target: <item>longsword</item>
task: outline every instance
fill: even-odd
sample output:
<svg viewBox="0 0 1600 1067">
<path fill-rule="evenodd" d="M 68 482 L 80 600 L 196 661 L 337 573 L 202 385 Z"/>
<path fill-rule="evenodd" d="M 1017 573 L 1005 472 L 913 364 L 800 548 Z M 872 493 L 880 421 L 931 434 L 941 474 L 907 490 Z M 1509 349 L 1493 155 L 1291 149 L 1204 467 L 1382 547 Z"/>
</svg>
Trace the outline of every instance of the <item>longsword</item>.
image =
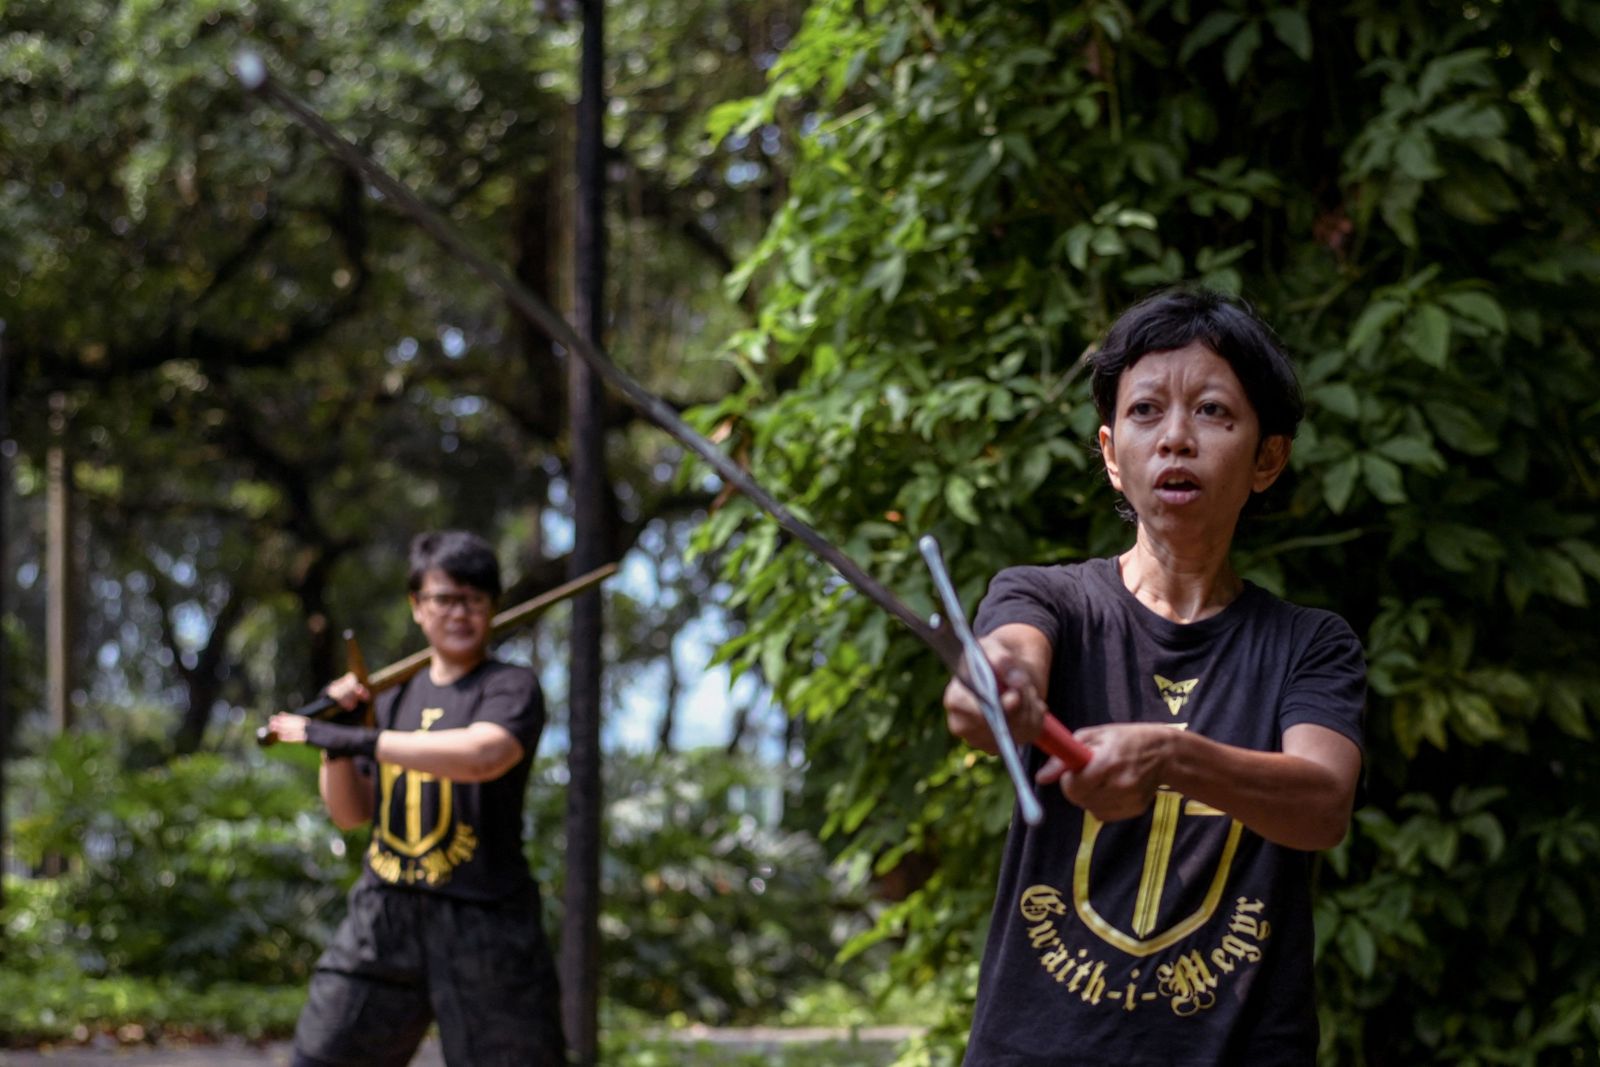
<svg viewBox="0 0 1600 1067">
<path fill-rule="evenodd" d="M 561 347 L 581 359 L 643 415 L 700 458 L 804 545 L 834 568 L 847 582 L 910 629 L 978 699 L 1003 756 L 1026 821 L 1033 825 L 1042 817 L 1032 783 L 1027 780 L 998 699 L 999 686 L 986 656 L 967 628 L 958 600 L 944 599 L 948 625 L 936 617 L 924 620 L 834 544 L 794 514 L 713 443 L 687 424 L 666 401 L 649 391 L 620 369 L 600 345 L 582 336 L 563 317 L 508 272 L 474 248 L 452 225 L 310 107 L 271 77 L 262 56 L 245 49 L 236 55 L 232 69 L 243 86 L 288 113 L 449 252 L 504 295 L 511 306 Z M 1045 728 L 1033 743 L 1074 770 L 1087 765 L 1091 752 L 1051 715 L 1045 714 Z M 961 633 L 957 634 L 953 619 L 962 618 Z"/>
</svg>

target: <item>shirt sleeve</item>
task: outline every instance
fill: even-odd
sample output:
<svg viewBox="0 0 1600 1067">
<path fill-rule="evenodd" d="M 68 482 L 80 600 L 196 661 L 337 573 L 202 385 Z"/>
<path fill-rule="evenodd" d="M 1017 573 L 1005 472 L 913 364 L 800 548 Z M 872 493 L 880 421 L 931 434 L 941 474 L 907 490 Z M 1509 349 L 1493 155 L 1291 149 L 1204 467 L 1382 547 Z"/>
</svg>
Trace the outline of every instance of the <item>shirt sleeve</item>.
<svg viewBox="0 0 1600 1067">
<path fill-rule="evenodd" d="M 1363 746 L 1362 722 L 1366 700 L 1366 658 L 1360 642 L 1347 623 L 1336 615 L 1327 614 L 1293 666 L 1279 713 L 1280 731 L 1301 723 L 1311 723 L 1331 729 L 1350 739 L 1359 747 Z"/>
<path fill-rule="evenodd" d="M 407 684 L 403 683 L 395 688 L 377 695 L 374 699 L 374 709 L 373 721 L 378 729 L 393 729 L 400 697 L 405 691 Z"/>
<path fill-rule="evenodd" d="M 546 718 L 544 701 L 536 674 L 528 668 L 499 664 L 497 668 L 485 678 L 483 695 L 474 717 L 474 722 L 491 722 L 506 728 L 522 745 L 526 754 L 531 755 L 536 749 Z"/>
<path fill-rule="evenodd" d="M 1044 634 L 1053 648 L 1058 647 L 1061 630 L 1060 595 L 1053 595 L 1045 568 L 1033 566 L 1020 566 L 1003 569 L 994 577 L 979 607 L 973 628 L 975 635 L 984 636 L 1004 625 L 1020 623 L 1034 627 Z"/>
</svg>

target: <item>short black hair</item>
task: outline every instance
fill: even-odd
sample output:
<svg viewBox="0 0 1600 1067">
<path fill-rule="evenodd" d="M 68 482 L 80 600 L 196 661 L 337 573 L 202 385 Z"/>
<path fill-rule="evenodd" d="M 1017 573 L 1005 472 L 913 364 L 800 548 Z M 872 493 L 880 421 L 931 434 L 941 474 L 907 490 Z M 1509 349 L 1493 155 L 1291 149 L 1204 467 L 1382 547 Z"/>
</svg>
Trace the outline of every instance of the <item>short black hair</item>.
<svg viewBox="0 0 1600 1067">
<path fill-rule="evenodd" d="M 435 569 L 442 571 L 455 582 L 498 597 L 502 590 L 499 563 L 492 548 L 486 540 L 477 534 L 460 530 L 443 530 L 421 533 L 412 540 L 409 551 L 408 590 L 414 594 L 420 591 L 426 572 Z"/>
<path fill-rule="evenodd" d="M 1271 328 L 1243 300 L 1203 287 L 1186 286 L 1159 290 L 1125 310 L 1110 327 L 1097 350 L 1087 356 L 1095 404 L 1103 425 L 1114 426 L 1118 386 L 1123 373 L 1145 355 L 1178 349 L 1200 341 L 1227 362 L 1238 377 L 1259 421 L 1262 438 L 1279 434 L 1292 439 L 1306 410 L 1292 360 Z"/>
</svg>

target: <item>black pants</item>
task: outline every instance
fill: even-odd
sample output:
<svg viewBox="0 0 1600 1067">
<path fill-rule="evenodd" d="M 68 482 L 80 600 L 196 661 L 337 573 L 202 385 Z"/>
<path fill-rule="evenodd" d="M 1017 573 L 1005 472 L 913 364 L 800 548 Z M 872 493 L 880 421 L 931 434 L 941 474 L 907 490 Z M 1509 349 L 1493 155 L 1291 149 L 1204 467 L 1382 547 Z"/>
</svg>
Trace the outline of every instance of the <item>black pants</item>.
<svg viewBox="0 0 1600 1067">
<path fill-rule="evenodd" d="M 431 1021 L 437 1019 L 444 1056 L 450 1067 L 558 1067 L 566 1062 L 561 1024 L 558 980 L 543 929 L 537 887 L 506 901 L 487 904 L 359 883 L 350 895 L 348 915 L 318 963 L 295 1033 L 296 1063 L 342 1067 L 402 1067 L 411 1060 Z"/>
</svg>

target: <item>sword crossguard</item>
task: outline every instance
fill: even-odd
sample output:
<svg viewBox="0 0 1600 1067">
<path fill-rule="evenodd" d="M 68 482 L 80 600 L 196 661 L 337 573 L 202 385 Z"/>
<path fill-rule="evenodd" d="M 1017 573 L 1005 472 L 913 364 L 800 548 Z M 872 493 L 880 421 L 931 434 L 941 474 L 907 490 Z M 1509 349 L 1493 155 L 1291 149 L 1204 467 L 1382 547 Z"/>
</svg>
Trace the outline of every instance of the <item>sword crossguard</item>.
<svg viewBox="0 0 1600 1067">
<path fill-rule="evenodd" d="M 362 652 L 353 630 L 347 629 L 342 633 L 346 646 L 348 670 L 353 674 L 358 682 L 364 687 L 368 686 L 369 682 L 368 672 Z"/>
<path fill-rule="evenodd" d="M 999 686 L 992 667 L 967 623 L 965 613 L 946 568 L 938 542 L 930 534 L 919 539 L 919 548 L 928 566 L 944 609 L 944 621 L 937 613 L 930 618 L 930 626 L 938 632 L 948 620 L 949 630 L 959 644 L 960 656 L 951 668 L 978 699 L 980 707 L 994 737 L 1016 793 L 1024 822 L 1035 826 L 1042 818 L 1042 809 L 1022 766 L 1021 758 L 1001 706 Z M 1088 765 L 1092 753 L 1060 720 L 1047 712 L 1040 734 L 1032 743 L 1047 754 L 1062 760 L 1068 770 L 1078 770 Z"/>
<path fill-rule="evenodd" d="M 370 692 L 371 684 L 365 660 L 353 630 L 346 629 L 343 633 L 347 654 L 347 665 L 349 670 L 360 684 Z M 375 724 L 375 712 L 370 697 L 367 702 L 363 718 L 364 725 L 371 726 Z"/>
<path fill-rule="evenodd" d="M 946 568 L 938 542 L 931 534 L 919 539 L 919 546 L 943 605 L 945 618 L 962 649 L 961 665 L 966 676 L 962 680 L 976 696 L 985 719 L 994 737 L 1004 764 L 1013 785 L 1023 819 L 1029 826 L 1040 824 L 1043 816 L 1042 808 L 1023 767 L 1020 755 L 1001 706 L 999 686 L 992 667 L 967 623 L 964 610 Z"/>
</svg>

